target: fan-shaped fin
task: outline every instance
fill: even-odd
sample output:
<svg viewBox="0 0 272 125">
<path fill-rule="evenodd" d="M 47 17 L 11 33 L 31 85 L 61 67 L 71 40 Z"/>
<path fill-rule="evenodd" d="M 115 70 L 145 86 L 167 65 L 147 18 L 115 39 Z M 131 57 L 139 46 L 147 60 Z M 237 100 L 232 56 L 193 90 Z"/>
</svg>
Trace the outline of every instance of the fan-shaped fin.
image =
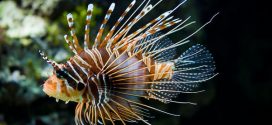
<svg viewBox="0 0 272 125">
<path fill-rule="evenodd" d="M 173 76 L 173 80 L 178 81 L 186 82 L 191 83 L 195 83 L 205 81 L 211 78 L 216 74 L 214 73 L 215 67 L 212 55 L 210 53 L 203 45 L 198 44 L 193 46 L 183 53 L 180 57 L 175 60 L 174 59 L 175 65 L 175 72 Z"/>
<path fill-rule="evenodd" d="M 156 83 L 152 84 L 151 85 L 151 89 L 162 90 L 171 90 L 180 91 L 178 92 L 153 91 L 153 92 L 149 93 L 151 94 L 157 98 L 163 100 L 163 99 L 170 100 L 173 98 L 177 97 L 178 94 L 182 92 L 190 92 L 195 91 L 196 88 L 198 88 L 200 82 L 206 81 L 210 79 L 216 75 L 216 73 L 214 73 L 215 67 L 212 55 L 210 53 L 203 45 L 198 44 L 193 46 L 186 51 L 178 58 L 174 60 L 175 65 L 174 66 L 174 72 L 173 76 L 171 80 L 165 79 L 156 81 Z"/>
<path fill-rule="evenodd" d="M 148 54 L 148 52 L 150 52 L 161 49 L 165 47 L 167 47 L 173 45 L 173 42 L 168 37 L 164 37 L 159 40 L 153 43 L 153 40 L 160 36 L 160 34 L 162 33 L 158 32 L 153 35 L 150 35 L 143 39 L 137 42 L 133 51 L 133 53 L 135 53 L 139 51 L 141 49 L 143 49 L 143 54 Z M 154 56 L 153 59 L 159 62 L 164 62 L 170 60 L 171 60 L 175 57 L 176 53 L 176 48 L 173 48 L 166 51 L 162 51 L 162 52 Z M 152 44 L 154 45 L 148 45 L 150 44 L 154 43 Z M 145 46 L 149 46 L 147 47 L 145 49 Z"/>
</svg>

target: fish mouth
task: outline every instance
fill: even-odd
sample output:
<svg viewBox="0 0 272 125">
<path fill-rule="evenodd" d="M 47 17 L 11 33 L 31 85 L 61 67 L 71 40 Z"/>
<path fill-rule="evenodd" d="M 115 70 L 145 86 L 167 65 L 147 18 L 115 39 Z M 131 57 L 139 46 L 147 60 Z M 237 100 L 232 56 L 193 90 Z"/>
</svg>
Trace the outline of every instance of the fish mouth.
<svg viewBox="0 0 272 125">
<path fill-rule="evenodd" d="M 67 101 L 71 101 L 78 102 L 76 101 L 77 99 L 77 98 L 72 96 L 70 97 L 69 97 L 64 94 L 63 94 L 56 92 L 57 91 L 53 88 L 55 87 L 50 84 L 46 83 L 44 84 L 43 85 L 43 92 L 50 97 L 56 98 L 56 100 L 61 100 L 67 102 Z"/>
<path fill-rule="evenodd" d="M 43 88 L 43 92 L 50 97 L 56 98 L 57 103 L 59 101 L 57 100 L 68 101 L 69 100 L 68 97 L 61 96 L 61 95 L 56 92 L 49 89 Z"/>
<path fill-rule="evenodd" d="M 50 89 L 49 85 L 45 84 L 43 84 L 43 92 L 49 96 L 52 97 L 56 97 L 53 95 L 56 95 L 56 92 L 54 90 Z"/>
</svg>

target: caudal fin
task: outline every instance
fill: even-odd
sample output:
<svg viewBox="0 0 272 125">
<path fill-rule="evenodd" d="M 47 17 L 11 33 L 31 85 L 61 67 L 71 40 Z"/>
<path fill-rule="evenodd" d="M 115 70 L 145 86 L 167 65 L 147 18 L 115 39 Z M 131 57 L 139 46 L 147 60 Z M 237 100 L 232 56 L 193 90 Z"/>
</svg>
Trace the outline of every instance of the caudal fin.
<svg viewBox="0 0 272 125">
<path fill-rule="evenodd" d="M 206 81 L 212 78 L 216 75 L 215 70 L 216 69 L 214 63 L 213 58 L 210 52 L 202 45 L 198 44 L 193 46 L 186 51 L 178 58 L 174 60 L 174 72 L 173 76 L 171 80 L 165 79 L 157 81 L 158 83 L 150 85 L 152 89 L 154 89 L 158 90 L 162 90 L 164 91 L 159 91 L 151 92 L 153 96 L 154 96 L 159 99 L 163 99 L 170 100 L 178 96 L 178 94 L 183 93 L 197 93 L 196 88 L 200 87 L 199 86 L 199 83 Z"/>
<path fill-rule="evenodd" d="M 207 49 L 207 48 L 202 45 L 198 44 L 193 46 L 186 51 L 178 58 L 174 60 L 175 64 L 175 72 L 173 76 L 173 80 L 175 81 L 179 81 L 183 83 L 188 83 L 188 85 L 191 83 L 198 83 L 206 81 L 210 79 L 216 75 L 215 70 L 216 68 L 214 63 L 213 58 L 211 54 Z"/>
</svg>

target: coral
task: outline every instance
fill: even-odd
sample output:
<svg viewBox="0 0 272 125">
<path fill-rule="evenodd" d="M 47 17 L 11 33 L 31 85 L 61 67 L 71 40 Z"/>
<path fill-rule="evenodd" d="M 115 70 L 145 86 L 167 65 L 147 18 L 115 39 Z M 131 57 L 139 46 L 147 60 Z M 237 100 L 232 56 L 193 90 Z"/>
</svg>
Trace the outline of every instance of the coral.
<svg viewBox="0 0 272 125">
<path fill-rule="evenodd" d="M 31 9 L 31 12 L 39 11 L 38 12 L 43 15 L 48 15 L 52 14 L 52 13 L 54 9 L 60 1 L 61 0 L 44 0 L 46 1 L 37 0 L 39 1 L 35 0 L 22 0 L 22 7 L 31 7 L 30 11 Z"/>
<path fill-rule="evenodd" d="M 17 7 L 15 3 L 12 1 L 4 1 L 0 3 L 0 15 L 1 19 L 0 22 L 0 26 L 6 28 L 7 30 L 6 32 L 8 37 L 13 38 L 35 37 L 41 37 L 45 35 L 46 33 L 45 29 L 46 31 L 47 22 L 42 18 L 38 16 L 32 15 L 28 15 L 26 11 Z"/>
</svg>

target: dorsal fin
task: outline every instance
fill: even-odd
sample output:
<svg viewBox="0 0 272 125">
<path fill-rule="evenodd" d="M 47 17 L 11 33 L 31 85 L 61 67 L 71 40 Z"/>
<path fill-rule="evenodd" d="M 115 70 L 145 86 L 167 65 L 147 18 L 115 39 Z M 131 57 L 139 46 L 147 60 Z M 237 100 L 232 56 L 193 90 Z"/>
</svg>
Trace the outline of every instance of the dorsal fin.
<svg viewBox="0 0 272 125">
<path fill-rule="evenodd" d="M 93 11 L 93 4 L 89 4 L 88 6 L 86 20 L 85 30 L 84 41 L 84 49 L 91 48 L 89 35 L 90 31 L 90 23 Z"/>
<path fill-rule="evenodd" d="M 95 41 L 93 47 L 93 48 L 97 48 L 101 41 L 100 41 L 104 30 L 105 26 L 109 19 L 111 15 L 111 14 L 113 11 L 115 7 L 115 3 L 112 3 L 109 8 L 105 17 L 104 18 L 104 19 L 101 25 L 98 33 L 95 39 Z"/>
<path fill-rule="evenodd" d="M 112 28 L 111 29 L 101 44 L 100 47 L 102 47 L 107 43 L 105 42 L 109 42 L 108 41 L 112 36 L 115 30 L 127 14 L 135 4 L 136 2 L 136 0 L 133 0 L 127 8 L 119 18 Z"/>
<path fill-rule="evenodd" d="M 148 13 L 152 8 L 152 5 L 149 5 L 149 6 L 143 9 L 131 22 L 126 25 L 128 26 L 124 26 L 126 27 L 119 32 L 121 33 L 119 33 L 113 38 L 112 39 L 113 43 L 117 42 L 133 25 L 137 22 L 138 22 L 138 20 Z"/>
<path fill-rule="evenodd" d="M 75 33 L 75 23 L 73 17 L 71 13 L 70 13 L 68 14 L 67 15 L 67 19 L 70 32 L 71 35 L 73 39 L 73 45 L 75 49 L 77 52 L 78 53 L 82 51 L 82 49 L 79 44 L 78 41 L 78 39 Z"/>
</svg>

